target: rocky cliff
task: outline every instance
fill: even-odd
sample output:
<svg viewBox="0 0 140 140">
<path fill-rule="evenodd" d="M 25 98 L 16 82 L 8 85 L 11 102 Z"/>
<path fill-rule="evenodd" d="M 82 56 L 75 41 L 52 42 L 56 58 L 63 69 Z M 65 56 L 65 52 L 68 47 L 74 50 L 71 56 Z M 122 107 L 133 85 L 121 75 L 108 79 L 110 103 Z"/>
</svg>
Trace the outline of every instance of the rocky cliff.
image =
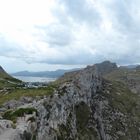
<svg viewBox="0 0 140 140">
<path fill-rule="evenodd" d="M 45 97 L 39 100 L 34 100 L 33 103 L 27 104 L 23 107 L 33 107 L 37 109 L 37 114 L 34 120 L 35 124 L 32 129 L 27 126 L 23 133 L 29 134 L 34 137 L 27 138 L 23 134 L 18 140 L 54 140 L 140 140 L 140 112 L 139 114 L 140 106 L 140 98 L 139 94 L 135 94 L 129 90 L 129 88 L 122 82 L 114 80 L 109 80 L 108 76 L 104 76 L 114 71 L 118 70 L 116 64 L 108 62 L 104 62 L 104 63 L 91 66 L 79 71 L 68 73 L 53 84 L 57 85 L 54 93 L 50 96 Z M 16 136 L 21 136 L 21 134 L 17 132 Z M 30 131 L 33 129 L 35 131 Z"/>
<path fill-rule="evenodd" d="M 129 91 L 126 86 L 119 82 L 113 83 L 103 78 L 103 74 L 108 73 L 112 71 L 117 69 L 114 63 L 105 62 L 104 65 L 95 65 L 76 72 L 73 77 L 71 77 L 70 81 L 64 82 L 59 88 L 53 96 L 43 101 L 42 107 L 38 106 L 39 115 L 40 121 L 39 119 L 37 138 L 40 140 L 56 140 L 54 139 L 65 140 L 118 140 L 123 139 L 132 140 L 136 140 L 140 139 L 140 131 L 139 129 L 140 125 L 139 121 L 140 117 L 138 112 L 137 112 L 140 107 L 139 100 L 140 98 L 135 95 Z"/>
</svg>

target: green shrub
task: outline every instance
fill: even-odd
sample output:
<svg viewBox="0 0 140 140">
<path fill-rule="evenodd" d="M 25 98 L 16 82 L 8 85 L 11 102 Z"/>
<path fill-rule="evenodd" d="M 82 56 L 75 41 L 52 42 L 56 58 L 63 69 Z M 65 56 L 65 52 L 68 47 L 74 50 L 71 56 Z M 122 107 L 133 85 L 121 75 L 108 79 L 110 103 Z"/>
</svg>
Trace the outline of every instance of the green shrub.
<svg viewBox="0 0 140 140">
<path fill-rule="evenodd" d="M 23 117 L 25 113 L 26 114 L 32 114 L 34 112 L 38 113 L 36 112 L 38 111 L 34 108 L 20 108 L 14 111 L 10 110 L 9 110 L 5 112 L 2 116 L 4 119 L 10 120 L 14 122 L 15 123 L 17 119 L 17 117 Z"/>
</svg>

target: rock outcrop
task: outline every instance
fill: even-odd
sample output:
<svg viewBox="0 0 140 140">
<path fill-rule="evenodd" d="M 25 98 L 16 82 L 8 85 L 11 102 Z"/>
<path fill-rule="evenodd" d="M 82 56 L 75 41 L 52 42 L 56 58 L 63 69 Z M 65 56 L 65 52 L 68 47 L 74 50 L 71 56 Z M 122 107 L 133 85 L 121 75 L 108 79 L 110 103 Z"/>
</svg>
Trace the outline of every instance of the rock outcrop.
<svg viewBox="0 0 140 140">
<path fill-rule="evenodd" d="M 104 62 L 97 64 L 95 64 L 95 66 L 97 70 L 100 75 L 104 75 L 109 73 L 118 69 L 117 65 L 115 64 L 117 63 L 112 63 L 109 61 L 104 61 Z"/>
<path fill-rule="evenodd" d="M 22 116 L 24 117 L 19 117 L 18 116 L 17 121 L 18 122 L 14 123 L 12 121 L 6 120 L 0 120 L 0 140 L 34 140 L 36 137 L 37 124 L 36 117 L 36 113 L 33 113 L 33 114 Z"/>
<path fill-rule="evenodd" d="M 123 139 L 132 140 L 136 140 L 140 139 L 140 133 L 139 126 L 140 128 L 139 117 L 139 113 L 135 112 L 140 107 L 138 101 L 133 93 L 130 92 L 125 85 L 118 83 L 115 85 L 104 79 L 102 75 L 110 72 L 117 68 L 115 64 L 111 64 L 107 61 L 108 66 L 106 69 L 106 61 L 104 67 L 97 65 L 91 66 L 79 71 L 74 72 L 74 77 L 70 76 L 70 79 L 67 79 L 67 82 L 64 80 L 65 76 L 63 78 L 64 83 L 60 85 L 59 89 L 57 89 L 54 95 L 45 99 L 44 99 L 43 103 L 39 104 L 36 107 L 39 115 L 37 137 L 38 140 L 73 140 L 118 140 Z M 101 68 L 105 68 L 105 72 L 102 72 Z"/>
</svg>

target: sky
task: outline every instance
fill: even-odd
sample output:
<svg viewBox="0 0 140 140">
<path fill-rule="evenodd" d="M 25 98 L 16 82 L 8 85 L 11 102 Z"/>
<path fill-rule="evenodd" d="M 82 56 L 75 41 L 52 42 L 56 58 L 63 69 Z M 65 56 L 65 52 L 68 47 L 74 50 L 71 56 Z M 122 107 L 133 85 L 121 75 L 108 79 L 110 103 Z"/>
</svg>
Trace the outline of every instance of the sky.
<svg viewBox="0 0 140 140">
<path fill-rule="evenodd" d="M 26 70 L 33 71 L 39 71 L 61 69 L 68 69 L 82 67 L 107 60 L 114 62 L 120 65 L 135 64 L 140 64 L 140 0 L 67 0 L 0 0 L 0 65 L 9 72 L 13 72 Z"/>
</svg>

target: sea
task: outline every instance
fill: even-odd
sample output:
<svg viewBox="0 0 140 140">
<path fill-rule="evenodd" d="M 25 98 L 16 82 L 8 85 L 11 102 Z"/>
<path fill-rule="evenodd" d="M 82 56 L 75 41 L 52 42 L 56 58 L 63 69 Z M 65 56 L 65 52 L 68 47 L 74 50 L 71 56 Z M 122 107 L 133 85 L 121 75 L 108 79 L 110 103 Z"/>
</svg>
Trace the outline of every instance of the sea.
<svg viewBox="0 0 140 140">
<path fill-rule="evenodd" d="M 15 77 L 17 79 L 18 79 L 24 82 L 40 82 L 44 83 L 45 82 L 46 83 L 51 82 L 56 80 L 58 78 L 54 78 L 42 77 L 37 77 L 23 76 L 12 76 Z"/>
</svg>

